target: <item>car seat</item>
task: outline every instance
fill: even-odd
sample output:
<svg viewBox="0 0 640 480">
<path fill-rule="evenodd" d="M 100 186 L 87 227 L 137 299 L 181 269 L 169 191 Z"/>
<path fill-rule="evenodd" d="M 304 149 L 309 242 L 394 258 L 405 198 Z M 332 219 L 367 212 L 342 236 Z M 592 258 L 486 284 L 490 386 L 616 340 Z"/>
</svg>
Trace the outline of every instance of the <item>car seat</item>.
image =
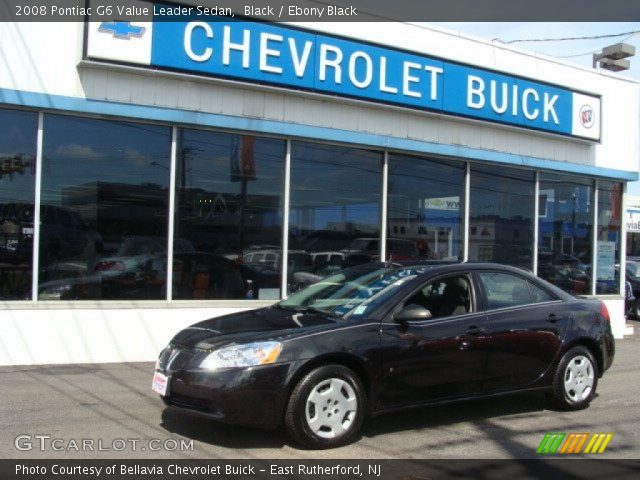
<svg viewBox="0 0 640 480">
<path fill-rule="evenodd" d="M 438 317 L 460 315 L 469 311 L 469 295 L 467 282 L 461 277 L 455 277 L 448 282 L 443 292 L 442 298 L 442 302 L 438 310 Z"/>
</svg>

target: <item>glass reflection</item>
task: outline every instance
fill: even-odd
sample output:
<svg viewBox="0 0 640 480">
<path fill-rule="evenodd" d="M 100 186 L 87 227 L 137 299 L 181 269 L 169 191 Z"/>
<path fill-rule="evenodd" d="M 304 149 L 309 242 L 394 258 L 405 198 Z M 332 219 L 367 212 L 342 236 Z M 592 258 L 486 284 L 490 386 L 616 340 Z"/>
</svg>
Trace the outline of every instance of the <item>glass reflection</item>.
<svg viewBox="0 0 640 480">
<path fill-rule="evenodd" d="M 530 270 L 533 268 L 532 249 L 533 235 L 535 178 L 533 172 L 494 166 L 483 166 L 473 164 L 471 168 L 469 248 L 469 259 L 475 261 L 486 261 L 516 266 Z"/>
<path fill-rule="evenodd" d="M 38 299 L 44 300 L 127 299 L 163 299 L 166 295 L 166 253 L 170 136 L 169 127 L 45 114 L 44 124 L 39 281 Z"/>
<path fill-rule="evenodd" d="M 592 237 L 593 233 L 593 181 L 569 176 L 549 174 L 540 174 L 539 209 L 538 276 L 573 294 L 591 294 Z"/>
<path fill-rule="evenodd" d="M 449 162 L 402 155 L 389 155 L 388 197 L 387 258 L 399 260 L 413 258 L 445 260 L 459 260 L 462 255 L 462 229 L 464 202 L 464 190 L 465 164 L 461 162 Z"/>
<path fill-rule="evenodd" d="M 288 283 L 290 291 L 294 291 L 319 279 L 343 268 L 378 260 L 380 252 L 379 244 L 380 228 L 380 202 L 382 171 L 382 153 L 349 147 L 301 142 L 292 142 L 291 163 L 291 174 Z"/>
<path fill-rule="evenodd" d="M 620 294 L 620 257 L 622 193 L 622 183 L 599 180 L 598 185 L 598 219 L 596 275 L 596 294 Z"/>
<path fill-rule="evenodd" d="M 180 131 L 176 180 L 177 188 L 174 247 L 173 299 L 259 299 L 268 300 L 280 298 L 282 226 L 281 200 L 283 185 L 283 172 L 286 142 L 282 140 L 207 131 L 184 129 Z"/>
<path fill-rule="evenodd" d="M 38 114 L 34 112 L 14 110 L 0 110 L 0 300 L 27 300 L 31 298 L 33 245 L 33 214 L 37 129 Z"/>
</svg>

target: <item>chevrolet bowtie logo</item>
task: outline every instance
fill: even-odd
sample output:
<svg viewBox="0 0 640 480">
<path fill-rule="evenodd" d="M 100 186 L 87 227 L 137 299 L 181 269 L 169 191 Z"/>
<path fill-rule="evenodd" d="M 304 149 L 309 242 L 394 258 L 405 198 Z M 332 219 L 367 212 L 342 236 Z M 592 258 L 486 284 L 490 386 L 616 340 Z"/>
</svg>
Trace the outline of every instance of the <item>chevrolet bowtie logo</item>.
<svg viewBox="0 0 640 480">
<path fill-rule="evenodd" d="M 113 33 L 114 38 L 125 39 L 129 39 L 132 37 L 142 37 L 145 31 L 145 27 L 131 25 L 131 22 L 102 22 L 100 25 L 98 31 L 106 33 Z"/>
</svg>

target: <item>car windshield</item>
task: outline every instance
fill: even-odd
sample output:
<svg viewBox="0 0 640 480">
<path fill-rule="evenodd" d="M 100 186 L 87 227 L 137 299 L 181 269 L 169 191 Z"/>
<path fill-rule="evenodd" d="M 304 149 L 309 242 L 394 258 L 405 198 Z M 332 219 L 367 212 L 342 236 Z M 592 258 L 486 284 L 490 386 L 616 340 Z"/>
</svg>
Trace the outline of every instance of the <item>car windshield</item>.
<svg viewBox="0 0 640 480">
<path fill-rule="evenodd" d="M 338 272 L 292 295 L 278 304 L 280 308 L 301 312 L 314 311 L 338 317 L 344 317 L 351 314 L 362 315 L 373 306 L 384 300 L 394 293 L 399 286 L 427 270 L 429 266 L 407 267 L 394 267 L 361 265 Z"/>
</svg>

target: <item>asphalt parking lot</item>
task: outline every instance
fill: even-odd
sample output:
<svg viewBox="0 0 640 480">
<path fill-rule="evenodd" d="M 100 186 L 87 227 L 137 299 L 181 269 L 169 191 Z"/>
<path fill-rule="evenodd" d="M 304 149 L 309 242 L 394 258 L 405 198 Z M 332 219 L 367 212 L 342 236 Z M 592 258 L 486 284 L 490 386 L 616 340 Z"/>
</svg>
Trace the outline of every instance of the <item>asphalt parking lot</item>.
<svg viewBox="0 0 640 480">
<path fill-rule="evenodd" d="M 588 410 L 570 413 L 547 410 L 543 395 L 515 396 L 420 409 L 387 415 L 367 420 L 360 439 L 347 446 L 329 451 L 301 450 L 291 443 L 283 430 L 269 431 L 227 426 L 166 410 L 162 402 L 150 389 L 153 363 L 4 367 L 0 368 L 0 458 L 201 458 L 220 459 L 243 458 L 294 459 L 317 458 L 537 458 L 536 449 L 545 432 L 611 432 L 614 436 L 602 458 L 640 458 L 640 375 L 638 369 L 640 354 L 640 325 L 634 321 L 635 334 L 617 342 L 617 355 L 614 364 L 599 384 L 597 397 Z M 81 450 L 86 439 L 93 449 Z M 15 447 L 17 436 L 22 436 L 18 442 L 22 450 Z"/>
</svg>

